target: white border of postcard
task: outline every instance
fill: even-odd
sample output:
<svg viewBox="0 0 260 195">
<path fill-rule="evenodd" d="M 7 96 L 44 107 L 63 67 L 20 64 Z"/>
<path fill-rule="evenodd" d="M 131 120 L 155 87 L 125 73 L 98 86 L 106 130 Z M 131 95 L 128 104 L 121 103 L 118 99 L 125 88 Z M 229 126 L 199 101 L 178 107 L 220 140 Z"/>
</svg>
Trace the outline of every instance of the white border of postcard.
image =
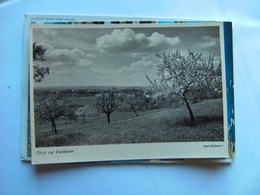
<svg viewBox="0 0 260 195">
<path fill-rule="evenodd" d="M 36 24 L 30 26 L 30 40 L 32 41 L 33 33 L 32 28 L 120 28 L 129 27 L 134 28 L 143 27 L 141 28 L 150 27 L 161 27 L 159 28 L 168 27 L 176 28 L 186 26 L 192 27 L 203 26 L 219 26 L 220 34 L 221 59 L 222 69 L 223 108 L 224 122 L 224 141 L 218 142 L 186 142 L 164 143 L 153 143 L 131 144 L 100 145 L 68 146 L 70 147 L 35 147 L 35 138 L 34 115 L 33 88 L 34 84 L 32 77 L 30 79 L 30 93 L 31 99 L 30 103 L 31 109 L 31 133 L 32 155 L 32 164 L 66 163 L 71 162 L 88 162 L 105 161 L 128 160 L 139 160 L 162 159 L 194 159 L 211 158 L 215 159 L 220 158 L 229 158 L 228 141 L 227 118 L 226 108 L 227 106 L 226 99 L 225 62 L 224 47 L 223 22 L 207 22 L 205 23 L 177 24 L 169 25 L 156 25 L 152 24 L 146 25 L 124 25 L 120 24 L 120 26 L 116 25 L 53 25 L 55 24 L 47 25 Z M 32 51 L 32 42 L 30 44 L 30 54 Z M 32 57 L 30 57 L 30 64 L 32 64 Z M 30 76 L 32 74 L 32 67 Z"/>
</svg>

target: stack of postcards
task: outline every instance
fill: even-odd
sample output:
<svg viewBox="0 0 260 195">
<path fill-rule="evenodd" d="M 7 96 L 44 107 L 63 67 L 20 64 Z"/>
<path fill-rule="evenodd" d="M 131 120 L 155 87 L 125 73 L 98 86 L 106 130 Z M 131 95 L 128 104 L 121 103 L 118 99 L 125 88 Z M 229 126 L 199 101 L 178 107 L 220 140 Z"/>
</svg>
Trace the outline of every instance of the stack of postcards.
<svg viewBox="0 0 260 195">
<path fill-rule="evenodd" d="M 212 162 L 230 162 L 235 152 L 234 94 L 233 83 L 232 22 L 203 21 L 148 18 L 141 18 L 58 15 L 25 15 L 24 48 L 22 137 L 21 156 L 22 160 L 31 160 L 32 164 L 68 163 L 75 162 L 153 162 L 159 163 L 201 161 Z"/>
</svg>

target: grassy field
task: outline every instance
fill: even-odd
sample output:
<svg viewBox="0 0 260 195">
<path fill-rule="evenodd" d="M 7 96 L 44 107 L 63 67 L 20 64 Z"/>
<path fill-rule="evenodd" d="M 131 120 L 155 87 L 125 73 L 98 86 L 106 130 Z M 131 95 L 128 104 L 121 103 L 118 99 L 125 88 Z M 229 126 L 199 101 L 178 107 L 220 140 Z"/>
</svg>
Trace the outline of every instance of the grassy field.
<svg viewBox="0 0 260 195">
<path fill-rule="evenodd" d="M 134 112 L 116 113 L 112 113 L 111 118 L 111 123 L 107 125 L 106 116 L 102 113 L 98 118 L 96 117 L 88 118 L 86 123 L 80 123 L 65 124 L 63 120 L 57 121 L 58 134 L 56 135 L 51 130 L 51 123 L 36 126 L 36 147 L 63 146 L 87 145 L 100 144 L 111 144 L 134 143 L 145 143 L 168 142 L 220 141 L 224 141 L 223 126 L 222 101 L 221 99 L 214 99 L 212 100 L 206 100 L 202 102 L 191 105 L 193 111 L 196 118 L 196 124 L 190 124 L 188 112 L 185 106 L 173 109 L 165 108 L 160 110 L 160 112 L 154 110 L 139 112 L 140 117 L 135 117 Z"/>
</svg>

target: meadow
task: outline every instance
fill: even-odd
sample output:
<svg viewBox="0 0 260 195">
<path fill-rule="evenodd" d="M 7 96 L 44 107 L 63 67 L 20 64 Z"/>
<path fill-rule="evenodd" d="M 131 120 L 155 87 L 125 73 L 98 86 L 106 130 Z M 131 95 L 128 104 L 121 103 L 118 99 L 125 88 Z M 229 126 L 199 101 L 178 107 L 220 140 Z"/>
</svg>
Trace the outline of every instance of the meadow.
<svg viewBox="0 0 260 195">
<path fill-rule="evenodd" d="M 111 114 L 111 124 L 107 123 L 105 114 L 101 113 L 97 116 L 93 117 L 87 117 L 86 124 L 79 120 L 77 123 L 72 122 L 66 125 L 64 121 L 60 119 L 56 121 L 58 132 L 58 134 L 54 134 L 51 130 L 51 122 L 36 125 L 36 147 L 65 146 L 88 145 L 113 144 L 140 143 L 176 142 L 187 142 L 210 141 L 224 141 L 223 118 L 223 114 L 222 99 L 211 99 L 190 105 L 197 120 L 195 124 L 189 122 L 189 115 L 185 105 L 181 105 L 175 108 L 165 108 L 141 111 L 139 111 L 139 117 L 135 116 L 134 112 L 115 112 Z M 89 101 L 91 100 L 82 98 L 75 101 L 85 103 L 85 101 Z"/>
</svg>

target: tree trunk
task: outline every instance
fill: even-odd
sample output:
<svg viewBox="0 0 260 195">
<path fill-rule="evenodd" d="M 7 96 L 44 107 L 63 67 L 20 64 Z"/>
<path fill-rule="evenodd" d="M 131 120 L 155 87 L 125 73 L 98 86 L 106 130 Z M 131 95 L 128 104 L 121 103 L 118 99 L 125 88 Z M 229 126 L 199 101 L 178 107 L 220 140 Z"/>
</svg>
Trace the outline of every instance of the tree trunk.
<svg viewBox="0 0 260 195">
<path fill-rule="evenodd" d="M 97 108 L 97 118 L 99 118 L 99 110 Z"/>
<path fill-rule="evenodd" d="M 57 134 L 57 128 L 56 127 L 55 120 L 56 119 L 52 118 L 52 132 L 54 129 L 55 134 Z"/>
<path fill-rule="evenodd" d="M 110 122 L 110 113 L 107 113 L 107 121 L 109 125 Z"/>
<path fill-rule="evenodd" d="M 192 111 L 190 106 L 185 95 L 183 95 L 183 98 L 187 108 L 189 112 L 191 122 L 194 123 L 195 123 L 195 118 Z"/>
<path fill-rule="evenodd" d="M 72 117 L 74 118 L 75 123 L 77 123 L 78 117 L 76 116 Z"/>
<path fill-rule="evenodd" d="M 134 106 L 133 105 L 131 106 L 137 118 L 138 117 L 139 117 Z"/>
</svg>

